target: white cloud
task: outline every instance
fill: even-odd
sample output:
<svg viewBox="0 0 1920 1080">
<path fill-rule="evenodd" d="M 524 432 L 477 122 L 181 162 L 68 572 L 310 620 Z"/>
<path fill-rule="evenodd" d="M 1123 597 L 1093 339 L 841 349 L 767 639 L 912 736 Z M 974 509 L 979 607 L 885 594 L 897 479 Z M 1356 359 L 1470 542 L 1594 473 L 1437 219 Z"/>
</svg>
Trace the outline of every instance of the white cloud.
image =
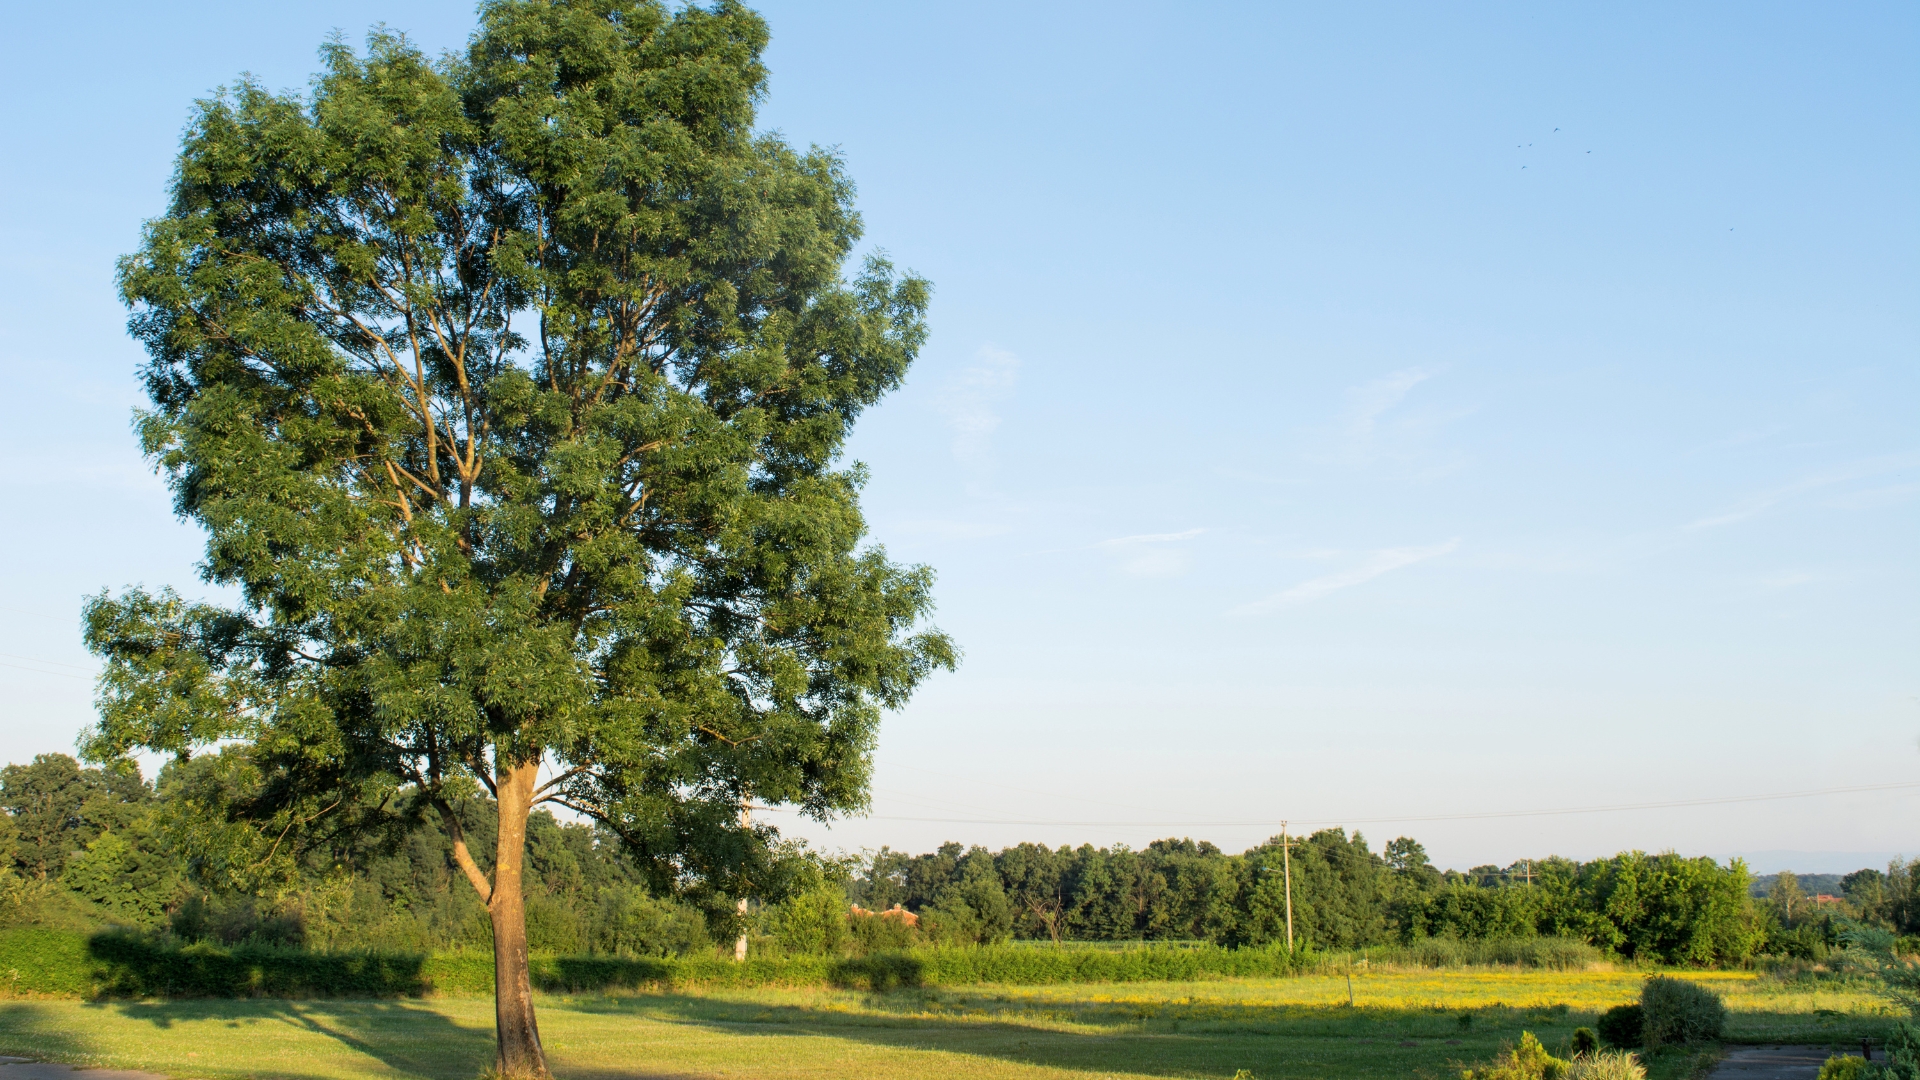
<svg viewBox="0 0 1920 1080">
<path fill-rule="evenodd" d="M 1450 553 L 1460 547 L 1461 539 L 1455 538 L 1444 543 L 1425 547 L 1410 547 L 1385 549 L 1374 552 L 1364 563 L 1349 569 L 1315 577 L 1280 593 L 1232 609 L 1230 615 L 1261 615 L 1286 607 L 1307 603 L 1337 591 L 1363 583 L 1393 571 Z"/>
<path fill-rule="evenodd" d="M 953 432 L 952 451 L 955 458 L 965 463 L 982 463 L 990 457 L 991 439 L 1001 422 L 996 405 L 1009 396 L 1017 382 L 1020 361 L 1016 354 L 990 346 L 982 346 L 976 351 L 974 359 L 946 389 L 941 407 Z"/>
<path fill-rule="evenodd" d="M 1184 550 L 1168 546 L 1195 538 L 1207 531 L 1201 527 L 1171 533 L 1141 534 L 1100 541 L 1095 547 L 1114 551 L 1122 556 L 1118 566 L 1121 572 L 1134 577 L 1173 577 L 1185 573 L 1191 561 Z"/>
</svg>

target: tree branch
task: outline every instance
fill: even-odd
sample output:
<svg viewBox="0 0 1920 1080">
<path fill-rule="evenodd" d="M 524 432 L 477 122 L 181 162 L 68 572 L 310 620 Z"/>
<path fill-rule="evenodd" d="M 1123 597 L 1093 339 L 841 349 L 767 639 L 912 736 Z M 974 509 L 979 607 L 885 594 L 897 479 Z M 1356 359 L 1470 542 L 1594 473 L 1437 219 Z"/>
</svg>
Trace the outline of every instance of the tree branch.
<svg viewBox="0 0 1920 1080">
<path fill-rule="evenodd" d="M 464 831 L 452 809 L 443 800 L 436 798 L 432 802 L 440 814 L 448 832 L 455 861 L 465 874 L 484 904 L 491 904 L 492 885 L 473 858 L 465 842 Z"/>
</svg>

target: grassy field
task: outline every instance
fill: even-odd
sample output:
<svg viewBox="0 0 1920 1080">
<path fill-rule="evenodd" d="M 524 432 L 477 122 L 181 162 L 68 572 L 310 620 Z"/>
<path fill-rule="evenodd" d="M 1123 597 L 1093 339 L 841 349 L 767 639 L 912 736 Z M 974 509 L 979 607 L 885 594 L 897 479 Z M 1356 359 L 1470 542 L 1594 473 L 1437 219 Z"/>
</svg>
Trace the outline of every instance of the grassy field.
<svg viewBox="0 0 1920 1080">
<path fill-rule="evenodd" d="M 1641 976 L 1635 974 L 1459 971 L 1356 974 L 1351 1008 L 1343 977 L 914 990 L 880 994 L 822 989 L 767 989 L 542 998 L 541 1026 L 557 1075 L 580 1080 L 621 1077 L 879 1078 L 1231 1077 L 1242 1068 L 1261 1079 L 1451 1077 L 1460 1063 L 1486 1058 L 1525 1028 L 1556 1048 L 1601 1009 L 1634 998 Z M 96 1065 L 142 1068 L 179 1077 L 393 1078 L 474 1079 L 491 1061 L 491 1002 L 481 997 L 379 1002 L 252 1000 L 93 1003 L 55 1000 L 0 1001 L 0 1052 Z M 1848 1044 L 1885 1026 L 1884 1007 L 1862 992 L 1774 982 L 1741 972 L 1697 976 L 1727 996 L 1734 1040 Z M 1699 1063 L 1678 1057 L 1656 1062 L 1655 1076 L 1686 1077 Z"/>
</svg>

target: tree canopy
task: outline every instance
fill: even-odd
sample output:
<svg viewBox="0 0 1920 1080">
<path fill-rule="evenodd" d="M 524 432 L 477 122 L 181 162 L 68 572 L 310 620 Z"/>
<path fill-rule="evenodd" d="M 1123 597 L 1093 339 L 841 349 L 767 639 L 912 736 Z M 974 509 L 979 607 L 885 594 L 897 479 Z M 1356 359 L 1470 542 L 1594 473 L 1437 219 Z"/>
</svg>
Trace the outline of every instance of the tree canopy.
<svg viewBox="0 0 1920 1080">
<path fill-rule="evenodd" d="M 502 1072 L 543 1074 L 530 1002 L 504 1002 L 525 979 L 519 857 L 531 808 L 551 801 L 605 823 L 661 885 L 742 894 L 767 884 L 772 830 L 742 823 L 749 802 L 790 804 L 819 819 L 863 809 L 877 722 L 955 649 L 929 626 L 932 574 L 862 545 L 861 468 L 840 458 L 853 421 L 899 383 L 924 340 L 928 284 L 874 256 L 850 281 L 842 275 L 862 228 L 839 160 L 753 130 L 767 27 L 737 2 L 673 9 L 649 0 L 489 0 L 466 53 L 433 62 L 401 36 L 375 32 L 364 55 L 331 41 L 309 95 L 278 95 L 246 80 L 200 106 L 184 138 L 169 208 L 119 269 L 152 405 L 138 420 L 144 447 L 172 485 L 178 513 L 207 531 L 206 579 L 237 594 L 234 605 L 191 603 L 168 591 L 99 595 L 87 607 L 88 643 L 108 660 L 89 756 L 106 761 L 143 747 L 181 756 L 237 742 L 255 779 L 235 814 L 263 824 L 259 837 L 300 835 L 334 812 L 439 816 L 462 871 L 491 908 L 500 967 Z M 475 783 L 499 806 L 492 874 L 468 853 L 454 802 Z"/>
</svg>

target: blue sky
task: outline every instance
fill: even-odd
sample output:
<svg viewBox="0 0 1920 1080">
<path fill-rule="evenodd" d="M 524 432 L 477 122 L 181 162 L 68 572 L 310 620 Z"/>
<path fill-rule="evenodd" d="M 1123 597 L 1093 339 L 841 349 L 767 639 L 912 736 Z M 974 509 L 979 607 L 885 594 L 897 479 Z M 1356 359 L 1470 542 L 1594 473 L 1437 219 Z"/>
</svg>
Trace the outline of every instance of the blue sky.
<svg viewBox="0 0 1920 1080">
<path fill-rule="evenodd" d="M 794 829 L 827 846 L 1117 842 L 1190 834 L 1238 851 L 1290 821 L 1358 824 L 1375 843 L 1408 832 L 1452 865 L 1621 850 L 1920 853 L 1914 790 L 1570 816 L 1415 821 L 1459 814 L 1625 804 L 1920 781 L 1920 221 L 1920 12 L 1910 5 L 913 5 L 763 4 L 774 31 L 764 125 L 841 151 L 859 187 L 868 243 L 934 280 L 933 339 L 904 389 L 863 420 L 853 450 L 874 471 L 866 502 L 875 540 L 940 572 L 940 620 L 967 652 L 883 730 L 872 819 Z M 139 359 L 111 290 L 111 267 L 156 212 L 190 101 L 247 69 L 275 87 L 303 86 L 325 33 L 387 22 L 434 50 L 459 45 L 473 23 L 467 3 L 40 5 L 13 16 L 24 51 L 0 76 L 12 108 L 0 120 L 0 442 L 8 526 L 0 535 L 0 757 L 68 749 L 92 713 L 77 611 L 85 593 L 136 583 L 194 588 L 198 538 L 176 522 L 128 433 Z"/>
</svg>

